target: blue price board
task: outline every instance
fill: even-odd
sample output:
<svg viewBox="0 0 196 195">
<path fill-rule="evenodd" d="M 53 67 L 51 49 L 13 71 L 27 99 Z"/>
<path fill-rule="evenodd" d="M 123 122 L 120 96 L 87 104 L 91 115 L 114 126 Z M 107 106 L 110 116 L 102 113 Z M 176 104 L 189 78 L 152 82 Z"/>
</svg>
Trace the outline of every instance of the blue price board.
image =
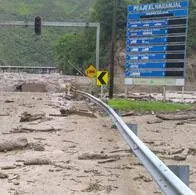
<svg viewBox="0 0 196 195">
<path fill-rule="evenodd" d="M 139 60 L 137 61 L 146 60 L 162 60 L 166 59 L 166 54 L 142 54 L 144 55 L 140 54 L 142 55 L 127 55 L 126 60 L 128 61 Z"/>
<path fill-rule="evenodd" d="M 126 64 L 125 66 L 126 70 L 133 69 L 142 69 L 146 68 L 150 69 L 155 68 L 159 68 L 161 69 L 166 67 L 166 63 L 162 62 L 163 63 L 134 63 Z"/>
<path fill-rule="evenodd" d="M 157 20 L 149 21 L 128 21 L 127 27 L 130 28 L 137 28 L 152 27 L 163 27 L 168 25 L 168 20 L 166 19 L 164 20 L 159 20 L 155 21 Z"/>
<path fill-rule="evenodd" d="M 141 71 L 137 70 L 139 71 L 131 71 L 124 73 L 127 75 L 125 76 L 134 77 L 165 77 L 165 71 L 149 71 L 145 72 Z"/>
<path fill-rule="evenodd" d="M 167 35 L 168 31 L 167 29 L 147 29 L 142 30 L 136 30 L 134 31 L 128 30 L 127 35 L 128 37 L 139 36 L 145 36 L 160 35 Z"/>
<path fill-rule="evenodd" d="M 143 46 L 137 47 L 131 46 L 133 47 L 127 47 L 127 50 L 126 50 L 128 53 L 133 52 L 153 52 L 158 53 L 156 52 L 161 53 L 162 53 L 166 51 L 167 50 L 167 46 Z"/>
<path fill-rule="evenodd" d="M 173 17 L 186 17 L 188 15 L 188 11 L 185 9 L 183 10 L 172 10 L 155 12 L 149 13 L 144 13 L 146 12 L 141 13 L 129 14 L 128 16 L 128 20 L 135 20 L 148 18 L 161 17 L 170 17 L 168 16 Z"/>
<path fill-rule="evenodd" d="M 125 73 L 125 77 L 169 77 L 180 77 L 184 78 L 184 70 L 186 51 L 187 28 L 188 14 L 188 9 L 189 5 L 187 0 L 183 0 L 181 1 L 177 1 L 160 3 L 132 5 L 128 6 L 127 27 L 126 54 Z"/>
<path fill-rule="evenodd" d="M 167 37 L 157 37 L 159 38 L 153 37 L 149 37 L 145 38 L 137 37 L 139 38 L 135 38 L 129 39 L 127 41 L 127 45 L 129 48 L 129 45 L 134 45 L 147 44 L 147 45 L 151 44 L 155 44 L 159 43 L 162 44 L 166 44 L 168 40 Z"/>
</svg>

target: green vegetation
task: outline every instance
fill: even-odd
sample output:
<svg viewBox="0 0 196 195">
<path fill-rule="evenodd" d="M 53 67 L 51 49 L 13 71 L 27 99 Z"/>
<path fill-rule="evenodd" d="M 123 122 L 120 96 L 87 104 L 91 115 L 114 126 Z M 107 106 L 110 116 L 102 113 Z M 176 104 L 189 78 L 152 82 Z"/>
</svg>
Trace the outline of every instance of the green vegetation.
<svg viewBox="0 0 196 195">
<path fill-rule="evenodd" d="M 95 29 L 87 28 L 51 28 L 47 27 L 43 28 L 41 36 L 35 36 L 34 33 L 33 27 L 1 27 L 0 36 L 0 65 L 21 65 L 54 66 L 58 66 L 66 73 L 75 73 L 68 62 L 68 60 L 75 66 L 79 67 L 80 70 L 84 70 L 89 64 L 95 64 L 95 40 L 96 34 Z M 37 0 L 0 0 L 1 4 L 0 11 L 0 21 L 16 21 L 20 20 L 25 21 L 33 21 L 36 16 L 41 16 L 44 21 L 82 22 L 99 22 L 101 25 L 101 37 L 100 60 L 100 67 L 106 69 L 108 68 L 110 50 L 113 8 L 113 0 L 41 0 L 43 1 Z M 165 2 L 171 0 L 118 0 L 117 19 L 116 23 L 117 27 L 117 40 L 120 40 L 125 43 L 126 29 L 127 8 L 128 4 Z M 190 5 L 188 47 L 190 53 L 192 49 L 195 49 L 196 41 L 196 27 L 195 23 L 196 13 L 196 0 L 190 0 Z"/>
<path fill-rule="evenodd" d="M 174 103 L 169 103 L 154 101 L 139 101 L 123 99 L 111 99 L 113 100 L 109 100 L 108 103 L 111 107 L 118 110 L 126 111 L 135 110 L 133 111 L 146 112 L 150 111 L 159 112 L 175 112 L 178 110 L 184 110 L 191 109 L 191 105 L 186 104 Z"/>
<path fill-rule="evenodd" d="M 56 51 L 56 47 L 60 40 L 62 40 L 67 34 L 75 32 L 80 33 L 82 29 L 76 28 L 56 28 L 46 27 L 42 28 L 42 33 L 40 37 L 35 35 L 33 27 L 22 27 L 10 26 L 8 27 L 2 26 L 0 32 L 0 65 L 4 65 L 39 66 L 55 66 L 62 65 L 62 61 L 57 61 L 60 59 Z M 57 0 L 53 1 L 49 0 L 41 0 L 43 1 L 35 0 L 16 0 L 0 0 L 1 4 L 0 11 L 0 21 L 34 21 L 35 16 L 41 16 L 43 19 L 43 21 L 56 21 L 67 22 L 76 21 L 74 22 L 88 21 L 90 14 L 90 10 L 94 1 L 95 0 Z M 67 70 L 68 64 L 64 61 L 65 66 L 64 70 Z M 66 44 L 73 45 L 70 42 Z"/>
</svg>

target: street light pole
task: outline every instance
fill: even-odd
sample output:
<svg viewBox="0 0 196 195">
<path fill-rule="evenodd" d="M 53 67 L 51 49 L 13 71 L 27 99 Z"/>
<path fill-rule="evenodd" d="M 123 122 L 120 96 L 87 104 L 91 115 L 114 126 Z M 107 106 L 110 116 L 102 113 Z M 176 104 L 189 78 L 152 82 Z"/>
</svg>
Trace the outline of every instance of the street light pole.
<svg viewBox="0 0 196 195">
<path fill-rule="evenodd" d="M 111 47 L 110 64 L 110 73 L 109 90 L 109 98 L 112 99 L 113 97 L 113 90 L 114 86 L 113 88 L 114 82 L 114 60 L 115 50 L 116 34 L 116 23 L 117 7 L 117 1 L 119 0 L 113 0 L 113 13 L 112 26 L 112 30 Z"/>
</svg>

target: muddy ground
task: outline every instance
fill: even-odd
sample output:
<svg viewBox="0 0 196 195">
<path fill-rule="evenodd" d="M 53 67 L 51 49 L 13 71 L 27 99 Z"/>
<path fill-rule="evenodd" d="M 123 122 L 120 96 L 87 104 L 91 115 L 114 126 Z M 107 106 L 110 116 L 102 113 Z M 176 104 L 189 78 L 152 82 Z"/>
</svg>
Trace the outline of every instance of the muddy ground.
<svg viewBox="0 0 196 195">
<path fill-rule="evenodd" d="M 161 194 L 158 187 L 152 180 L 150 176 L 130 150 L 128 146 L 114 127 L 112 121 L 98 108 L 92 104 L 83 100 L 69 100 L 64 98 L 65 94 L 49 92 L 45 93 L 25 92 L 6 92 L 0 91 L 0 188 L 0 195 L 15 194 L 55 195 L 74 194 L 86 194 L 137 195 Z M 150 114 L 148 115 L 135 115 L 122 118 L 128 123 L 138 124 L 138 135 L 145 144 L 168 165 L 190 165 L 190 186 L 193 191 L 196 191 L 196 136 L 195 132 L 196 128 L 196 121 L 191 121 L 183 123 L 178 123 L 181 121 L 162 121 L 157 122 L 155 115 Z M 76 113 L 69 113 L 62 116 L 59 111 L 61 108 L 92 112 L 96 115 L 84 115 Z M 9 151 L 5 149 L 7 143 L 25 144 L 18 148 L 14 148 Z M 26 116 L 32 116 L 35 117 L 31 120 Z M 24 115 L 26 120 L 21 120 Z M 22 143 L 18 141 L 22 139 Z"/>
</svg>

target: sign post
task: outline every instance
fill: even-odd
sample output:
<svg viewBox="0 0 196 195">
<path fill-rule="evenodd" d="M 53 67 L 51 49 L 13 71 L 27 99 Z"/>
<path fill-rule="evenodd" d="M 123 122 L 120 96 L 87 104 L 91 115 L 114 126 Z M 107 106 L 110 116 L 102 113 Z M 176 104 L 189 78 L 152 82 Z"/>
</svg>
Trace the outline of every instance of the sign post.
<svg viewBox="0 0 196 195">
<path fill-rule="evenodd" d="M 150 85 L 173 86 L 184 86 L 185 80 L 185 72 L 186 44 L 187 34 L 188 12 L 188 0 L 162 3 L 131 5 L 128 8 L 127 32 L 126 49 L 125 78 L 125 85 Z"/>
</svg>

